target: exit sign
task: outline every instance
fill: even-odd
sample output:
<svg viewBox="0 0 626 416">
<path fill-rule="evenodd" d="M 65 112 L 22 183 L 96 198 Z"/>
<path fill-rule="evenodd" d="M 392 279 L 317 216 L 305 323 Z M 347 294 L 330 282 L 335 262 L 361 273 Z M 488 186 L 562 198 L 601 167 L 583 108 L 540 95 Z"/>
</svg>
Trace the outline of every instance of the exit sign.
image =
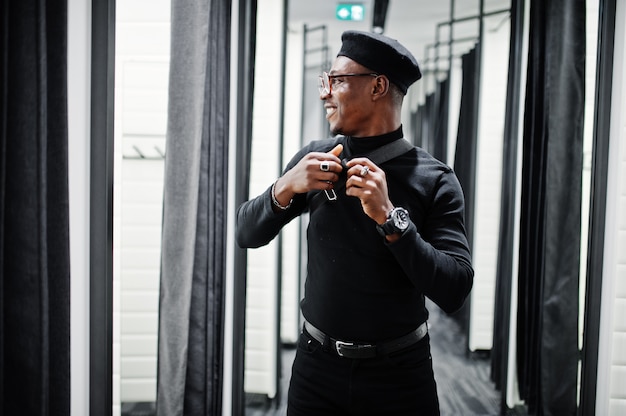
<svg viewBox="0 0 626 416">
<path fill-rule="evenodd" d="M 344 21 L 360 21 L 364 20 L 365 8 L 363 4 L 355 3 L 339 3 L 336 8 L 336 19 Z"/>
</svg>

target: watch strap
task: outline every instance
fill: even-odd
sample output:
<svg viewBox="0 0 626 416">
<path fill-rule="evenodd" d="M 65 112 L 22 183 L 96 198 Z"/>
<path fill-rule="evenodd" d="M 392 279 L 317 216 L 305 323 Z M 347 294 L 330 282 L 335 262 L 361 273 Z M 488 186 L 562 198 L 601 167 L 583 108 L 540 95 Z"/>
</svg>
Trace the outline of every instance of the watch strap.
<svg viewBox="0 0 626 416">
<path fill-rule="evenodd" d="M 381 234 L 386 236 L 389 235 L 399 232 L 392 219 L 388 219 L 386 222 L 381 225 L 376 224 Z"/>
<path fill-rule="evenodd" d="M 408 216 L 406 209 L 400 207 L 396 207 L 390 211 L 387 215 L 387 220 L 382 224 L 376 224 L 376 228 L 381 236 L 387 236 L 396 233 L 400 233 L 404 232 L 406 228 L 402 229 L 396 225 L 396 217 L 399 212 L 403 212 L 403 214 Z"/>
</svg>

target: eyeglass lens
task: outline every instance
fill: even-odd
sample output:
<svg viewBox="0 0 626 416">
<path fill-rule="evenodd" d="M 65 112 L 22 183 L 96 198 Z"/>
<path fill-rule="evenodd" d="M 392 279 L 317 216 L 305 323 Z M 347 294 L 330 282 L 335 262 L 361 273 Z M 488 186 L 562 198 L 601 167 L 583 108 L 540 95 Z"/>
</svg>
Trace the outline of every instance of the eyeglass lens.
<svg viewBox="0 0 626 416">
<path fill-rule="evenodd" d="M 327 72 L 323 72 L 323 74 L 319 76 L 319 84 L 318 88 L 320 94 L 327 95 L 331 93 L 331 84 L 329 78 L 329 76 Z"/>
</svg>

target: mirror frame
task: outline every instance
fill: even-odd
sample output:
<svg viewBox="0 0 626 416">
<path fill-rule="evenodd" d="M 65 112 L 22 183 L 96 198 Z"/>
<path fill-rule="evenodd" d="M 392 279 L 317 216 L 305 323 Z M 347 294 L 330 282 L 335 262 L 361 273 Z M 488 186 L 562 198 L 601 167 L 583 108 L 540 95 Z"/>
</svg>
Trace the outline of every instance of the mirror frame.
<svg viewBox="0 0 626 416">
<path fill-rule="evenodd" d="M 92 1 L 91 77 L 90 202 L 89 286 L 89 407 L 91 416 L 112 416 L 113 387 L 112 383 L 113 295 L 113 162 L 114 138 L 114 91 L 115 57 L 115 0 Z"/>
</svg>

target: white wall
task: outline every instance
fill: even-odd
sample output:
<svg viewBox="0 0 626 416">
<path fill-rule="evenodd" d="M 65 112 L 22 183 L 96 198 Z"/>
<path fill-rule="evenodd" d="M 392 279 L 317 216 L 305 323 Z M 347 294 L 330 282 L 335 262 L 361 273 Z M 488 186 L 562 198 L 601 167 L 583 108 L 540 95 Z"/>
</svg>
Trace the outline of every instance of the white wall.
<svg viewBox="0 0 626 416">
<path fill-rule="evenodd" d="M 164 164 L 160 152 L 164 153 L 167 118 L 167 98 L 170 38 L 170 0 L 125 0 L 116 4 L 116 45 L 114 211 L 114 328 L 113 352 L 114 356 L 114 414 L 118 414 L 122 402 L 154 402 L 156 398 L 157 342 L 163 183 Z M 139 159 L 140 151 L 147 159 Z"/>
<path fill-rule="evenodd" d="M 283 0 L 260 0 L 258 4 L 256 57 L 255 64 L 255 82 L 252 137 L 250 196 L 253 197 L 265 191 L 279 176 L 281 172 L 279 165 L 280 95 L 282 79 L 281 66 L 283 48 L 282 44 L 283 32 Z M 276 394 L 277 381 L 278 337 L 278 323 L 276 319 L 278 300 L 277 269 L 277 245 L 275 240 L 267 246 L 248 251 L 247 292 L 245 347 L 245 373 L 244 390 L 249 393 L 265 394 L 272 399 Z"/>
<path fill-rule="evenodd" d="M 483 36 L 479 119 L 478 126 L 476 158 L 476 180 L 472 253 L 475 275 L 471 298 L 469 338 L 469 349 L 473 351 L 478 350 L 491 350 L 493 338 L 494 306 L 500 218 L 502 165 L 507 85 L 510 25 L 510 20 L 503 21 L 503 16 L 497 15 L 485 19 L 485 32 Z"/>
<path fill-rule="evenodd" d="M 626 32 L 623 24 L 618 23 L 626 21 L 626 2 L 617 1 L 615 44 L 611 120 L 611 132 L 609 156 L 609 171 L 607 185 L 607 199 L 601 319 L 600 320 L 600 344 L 596 407 L 596 414 L 614 416 L 626 414 L 626 117 L 626 80 L 624 75 L 626 71 Z"/>
</svg>

